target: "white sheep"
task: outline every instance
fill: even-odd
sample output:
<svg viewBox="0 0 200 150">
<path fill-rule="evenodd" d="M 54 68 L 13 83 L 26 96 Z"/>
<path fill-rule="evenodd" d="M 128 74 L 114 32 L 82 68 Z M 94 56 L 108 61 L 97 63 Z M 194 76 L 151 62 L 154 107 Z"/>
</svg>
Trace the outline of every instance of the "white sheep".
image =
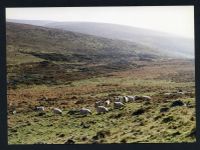
<svg viewBox="0 0 200 150">
<path fill-rule="evenodd" d="M 124 104 L 121 102 L 114 102 L 114 108 L 119 108 L 124 107 Z"/>
<path fill-rule="evenodd" d="M 86 108 L 81 108 L 80 110 L 80 114 L 83 115 L 85 115 L 92 114 L 91 110 L 90 110 Z"/>
<path fill-rule="evenodd" d="M 164 96 L 171 96 L 173 94 L 171 93 L 164 93 Z"/>
<path fill-rule="evenodd" d="M 145 100 L 151 100 L 151 97 L 149 96 L 142 96 L 142 99 Z"/>
<path fill-rule="evenodd" d="M 95 108 L 97 108 L 99 106 L 103 106 L 103 102 L 102 101 L 99 101 L 95 102 Z"/>
<path fill-rule="evenodd" d="M 127 96 L 129 102 L 131 102 L 135 101 L 135 96 Z"/>
<path fill-rule="evenodd" d="M 127 103 L 129 100 L 127 96 L 117 96 L 119 97 L 115 98 L 115 102 L 118 102 Z"/>
<path fill-rule="evenodd" d="M 124 97 L 123 96 L 119 96 L 115 98 L 115 102 L 123 102 L 124 101 Z"/>
<path fill-rule="evenodd" d="M 42 106 L 38 106 L 37 108 L 36 106 L 36 110 L 42 112 L 46 111 L 44 110 L 46 109 Z"/>
<path fill-rule="evenodd" d="M 108 112 L 108 108 L 107 108 L 103 106 L 98 106 L 96 109 L 96 110 L 98 114 L 103 113 L 104 113 Z"/>
<path fill-rule="evenodd" d="M 111 102 L 109 101 L 111 100 L 106 100 L 104 103 L 105 106 L 109 106 Z"/>
<path fill-rule="evenodd" d="M 62 114 L 62 110 L 58 108 L 53 108 L 54 115 L 55 114 Z"/>
<path fill-rule="evenodd" d="M 123 102 L 127 103 L 129 100 L 127 96 L 123 96 Z"/>
<path fill-rule="evenodd" d="M 15 109 L 12 113 L 13 115 L 17 115 L 15 114 L 17 113 Z"/>
<path fill-rule="evenodd" d="M 185 93 L 186 92 L 178 91 L 177 94 L 184 95 Z"/>
</svg>

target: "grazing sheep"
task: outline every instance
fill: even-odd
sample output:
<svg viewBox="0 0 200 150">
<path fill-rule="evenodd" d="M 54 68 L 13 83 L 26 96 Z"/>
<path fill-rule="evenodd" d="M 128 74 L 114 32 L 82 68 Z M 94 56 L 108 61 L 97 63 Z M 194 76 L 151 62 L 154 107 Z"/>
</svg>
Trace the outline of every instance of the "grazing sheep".
<svg viewBox="0 0 200 150">
<path fill-rule="evenodd" d="M 121 102 L 114 102 L 114 108 L 119 108 L 124 107 L 124 104 Z"/>
<path fill-rule="evenodd" d="M 104 103 L 105 106 L 109 106 L 110 104 L 110 100 L 106 100 Z"/>
<path fill-rule="evenodd" d="M 103 113 L 104 113 L 108 112 L 108 108 L 107 108 L 103 106 L 98 106 L 96 109 L 98 114 Z"/>
<path fill-rule="evenodd" d="M 95 102 L 95 108 L 97 108 L 99 106 L 103 106 L 103 102 L 102 101 L 99 101 Z"/>
<path fill-rule="evenodd" d="M 80 109 L 80 113 L 81 115 L 85 115 L 92 114 L 92 113 L 89 109 L 85 108 L 81 108 L 83 109 Z"/>
<path fill-rule="evenodd" d="M 164 93 L 164 95 L 167 99 L 168 98 L 178 97 L 186 94 L 186 93 L 182 91 L 178 91 L 176 92 L 168 93 Z"/>
<path fill-rule="evenodd" d="M 53 108 L 54 115 L 55 114 L 62 114 L 62 110 L 61 110 L 57 108 Z"/>
<path fill-rule="evenodd" d="M 173 93 L 164 93 L 164 96 L 169 96 Z"/>
<path fill-rule="evenodd" d="M 131 102 L 135 101 L 135 96 L 127 96 L 129 102 Z"/>
<path fill-rule="evenodd" d="M 142 96 L 142 100 L 151 100 L 151 97 L 149 96 Z"/>
<path fill-rule="evenodd" d="M 135 100 L 141 100 L 142 98 L 142 96 L 140 96 L 136 95 L 135 97 L 134 95 Z"/>
<path fill-rule="evenodd" d="M 14 115 L 17 113 L 15 109 L 12 113 Z"/>
<path fill-rule="evenodd" d="M 172 98 L 178 96 L 178 94 L 176 93 L 164 93 L 164 97 L 167 98 Z"/>
<path fill-rule="evenodd" d="M 40 107 L 36 107 L 36 111 L 44 112 L 45 110 L 46 109 L 42 106 L 38 106 Z"/>
<path fill-rule="evenodd" d="M 123 96 L 123 102 L 127 103 L 129 100 L 127 96 Z"/>
<path fill-rule="evenodd" d="M 121 102 L 121 99 L 118 97 L 116 97 L 115 100 L 115 102 Z"/>
<path fill-rule="evenodd" d="M 180 91 L 182 92 L 178 91 L 177 94 L 182 95 L 186 94 L 184 93 L 186 92 Z"/>
<path fill-rule="evenodd" d="M 149 96 L 135 96 L 135 100 L 151 100 L 151 97 Z"/>
<path fill-rule="evenodd" d="M 123 96 L 119 96 L 115 98 L 115 102 L 124 102 L 124 97 Z"/>
</svg>

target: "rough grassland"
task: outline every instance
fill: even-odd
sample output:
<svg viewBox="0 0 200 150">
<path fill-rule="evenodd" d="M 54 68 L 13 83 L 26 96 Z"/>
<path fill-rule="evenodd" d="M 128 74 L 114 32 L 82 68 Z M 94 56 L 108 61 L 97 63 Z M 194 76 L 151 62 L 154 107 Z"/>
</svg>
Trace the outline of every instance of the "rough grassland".
<svg viewBox="0 0 200 150">
<path fill-rule="evenodd" d="M 196 123 L 195 110 L 195 99 L 194 68 L 194 64 L 186 60 L 172 60 L 170 61 L 164 61 L 147 63 L 141 62 L 137 63 L 143 67 L 129 69 L 122 71 L 114 72 L 99 76 L 94 76 L 57 85 L 20 85 L 15 88 L 8 88 L 8 138 L 9 144 L 35 144 L 33 143 L 63 144 L 67 141 L 73 141 L 77 143 L 152 143 L 195 142 Z M 111 104 L 109 113 L 97 115 L 93 105 L 96 100 L 104 100 L 109 99 L 113 102 L 116 95 L 147 95 L 153 98 L 149 101 L 139 101 L 131 103 L 127 103 L 124 109 L 119 110 L 113 109 L 113 105 Z M 86 107 L 92 109 L 92 115 L 87 116 L 73 115 L 66 114 L 70 109 Z M 164 97 L 164 93 L 171 92 L 175 92 L 179 89 L 190 93 L 191 94 L 168 98 Z M 186 106 L 170 107 L 171 103 L 176 99 L 180 99 L 188 105 Z M 40 106 L 42 105 L 46 107 L 46 113 L 42 115 L 34 111 L 35 106 Z M 49 107 L 57 107 L 63 110 L 63 115 L 54 115 Z M 136 115 L 132 113 L 138 110 L 143 110 L 143 113 Z M 160 108 L 169 108 L 167 112 L 160 112 Z M 12 111 L 15 107 L 17 112 L 14 116 Z"/>
</svg>

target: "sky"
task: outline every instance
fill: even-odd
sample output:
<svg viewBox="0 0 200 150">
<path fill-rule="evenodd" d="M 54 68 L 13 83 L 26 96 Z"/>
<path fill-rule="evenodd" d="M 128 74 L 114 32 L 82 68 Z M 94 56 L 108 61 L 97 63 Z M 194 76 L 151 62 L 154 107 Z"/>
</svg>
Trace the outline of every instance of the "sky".
<svg viewBox="0 0 200 150">
<path fill-rule="evenodd" d="M 194 6 L 131 6 L 127 7 L 47 7 L 41 8 L 43 7 L 31 8 L 6 8 L 6 19 L 33 20 L 43 20 L 62 21 L 60 22 L 69 21 L 79 21 L 94 22 L 98 22 L 118 24 L 154 30 L 165 32 L 183 37 L 190 38 L 194 38 Z"/>
</svg>

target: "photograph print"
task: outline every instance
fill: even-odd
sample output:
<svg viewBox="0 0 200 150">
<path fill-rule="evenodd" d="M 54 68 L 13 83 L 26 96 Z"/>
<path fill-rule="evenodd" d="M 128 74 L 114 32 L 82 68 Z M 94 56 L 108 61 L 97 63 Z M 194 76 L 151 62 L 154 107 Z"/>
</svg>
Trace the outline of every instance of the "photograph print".
<svg viewBox="0 0 200 150">
<path fill-rule="evenodd" d="M 7 72 L 8 136 L 8 144 L 95 144 L 128 143 L 196 143 L 195 85 L 194 44 L 194 6 L 127 6 L 125 7 L 48 7 L 6 8 L 6 38 Z"/>
</svg>

